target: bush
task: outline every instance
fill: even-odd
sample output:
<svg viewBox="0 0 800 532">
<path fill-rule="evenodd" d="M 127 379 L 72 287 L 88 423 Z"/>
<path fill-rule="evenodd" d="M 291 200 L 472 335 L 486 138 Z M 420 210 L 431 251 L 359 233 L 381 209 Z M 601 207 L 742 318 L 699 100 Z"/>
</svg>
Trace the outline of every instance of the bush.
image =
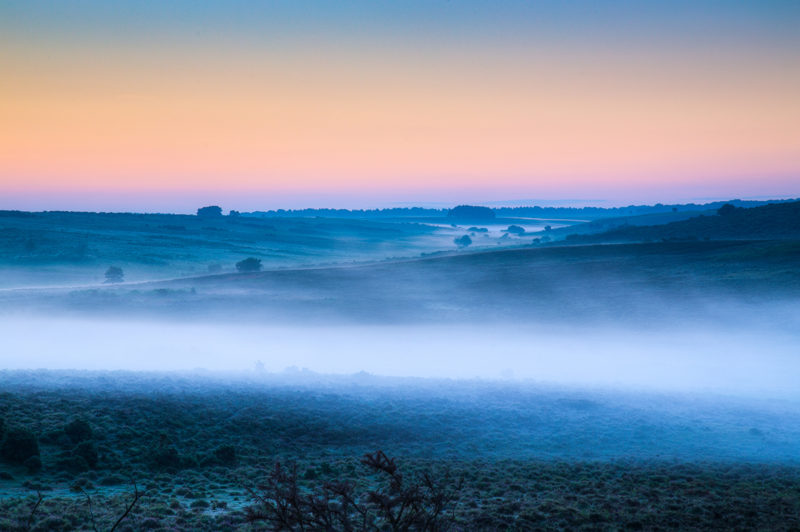
<svg viewBox="0 0 800 532">
<path fill-rule="evenodd" d="M 93 434 L 91 427 L 88 422 L 82 419 L 75 419 L 69 423 L 64 427 L 64 431 L 75 444 L 91 439 Z"/>
<path fill-rule="evenodd" d="M 150 454 L 150 461 L 153 467 L 160 469 L 177 469 L 181 468 L 182 464 L 181 458 L 177 450 L 171 446 L 161 446 Z"/>
<path fill-rule="evenodd" d="M 24 461 L 23 465 L 27 468 L 30 473 L 35 473 L 39 472 L 42 468 L 42 463 L 40 458 L 37 454 L 33 456 L 31 456 Z"/>
<path fill-rule="evenodd" d="M 4 441 L 0 450 L 0 455 L 5 460 L 12 463 L 22 464 L 29 458 L 33 456 L 39 456 L 40 452 L 36 437 L 31 431 L 24 429 L 10 429 L 7 433 Z"/>
<path fill-rule="evenodd" d="M 213 218 L 222 217 L 222 211 L 221 207 L 217 206 L 208 206 L 197 209 L 197 217 L 208 218 Z"/>
<path fill-rule="evenodd" d="M 462 235 L 464 236 L 454 238 L 454 242 L 457 246 L 461 248 L 466 247 L 472 244 L 472 239 L 467 235 Z"/>
<path fill-rule="evenodd" d="M 213 452 L 215 460 L 219 463 L 223 465 L 231 465 L 235 464 L 237 459 L 236 452 L 235 448 L 231 445 L 223 445 L 216 448 Z"/>
<path fill-rule="evenodd" d="M 429 472 L 417 477 L 408 477 L 401 474 L 395 460 L 378 451 L 364 456 L 362 463 L 369 469 L 368 474 L 383 477 L 374 487 L 360 494 L 356 491 L 357 483 L 350 481 L 327 482 L 315 490 L 307 491 L 299 487 L 296 464 L 287 469 L 276 463 L 274 470 L 257 489 L 248 490 L 255 504 L 246 508 L 246 520 L 255 525 L 266 524 L 269 529 L 280 530 L 326 529 L 332 530 L 442 530 L 450 528 L 453 523 L 452 509 L 463 487 L 462 481 L 452 484 L 447 477 L 437 478 Z"/>
<path fill-rule="evenodd" d="M 262 267 L 260 259 L 250 257 L 236 263 L 236 267 L 237 271 L 242 272 L 253 272 L 260 271 Z"/>
<path fill-rule="evenodd" d="M 74 456 L 83 458 L 88 466 L 88 467 L 92 469 L 96 467 L 99 459 L 98 451 L 93 442 L 85 441 L 77 445 L 72 452 Z"/>
<path fill-rule="evenodd" d="M 123 282 L 124 278 L 124 274 L 123 270 L 119 267 L 115 266 L 110 266 L 105 273 L 106 283 L 116 283 Z"/>
</svg>

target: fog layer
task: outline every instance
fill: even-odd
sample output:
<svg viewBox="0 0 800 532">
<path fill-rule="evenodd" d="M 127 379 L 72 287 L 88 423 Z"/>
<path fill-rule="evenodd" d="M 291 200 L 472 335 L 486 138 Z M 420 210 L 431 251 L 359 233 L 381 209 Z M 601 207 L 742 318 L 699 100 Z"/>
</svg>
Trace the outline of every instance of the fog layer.
<svg viewBox="0 0 800 532">
<path fill-rule="evenodd" d="M 248 372 L 260 367 L 270 373 L 294 367 L 321 373 L 354 373 L 362 371 L 379 375 L 456 378 L 520 379 L 567 384 L 665 390 L 707 391 L 760 396 L 800 396 L 800 359 L 797 355 L 800 334 L 763 327 L 744 329 L 652 329 L 641 331 L 620 328 L 540 327 L 519 325 L 514 327 L 446 326 L 279 326 L 56 318 L 19 317 L 0 320 L 0 335 L 3 345 L 3 368 L 167 370 L 203 369 Z"/>
</svg>

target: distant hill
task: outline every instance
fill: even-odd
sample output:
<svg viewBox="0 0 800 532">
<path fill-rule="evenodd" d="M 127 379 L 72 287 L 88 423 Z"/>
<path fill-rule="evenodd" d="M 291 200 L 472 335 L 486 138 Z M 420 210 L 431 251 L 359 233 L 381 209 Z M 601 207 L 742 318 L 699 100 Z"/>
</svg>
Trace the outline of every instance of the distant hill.
<svg viewBox="0 0 800 532">
<path fill-rule="evenodd" d="M 680 212 L 699 212 L 717 209 L 727 202 L 737 207 L 754 207 L 769 204 L 796 201 L 796 200 L 737 200 L 719 201 L 702 204 L 674 204 L 632 205 L 621 207 L 560 207 L 538 206 L 496 207 L 482 207 L 493 210 L 497 218 L 516 218 L 575 219 L 592 220 L 606 218 Z M 243 216 L 278 218 L 311 218 L 315 217 L 336 218 L 365 218 L 445 218 L 453 209 L 440 208 L 409 207 L 407 208 L 360 209 L 333 209 L 329 208 L 283 209 L 242 213 Z"/>
<path fill-rule="evenodd" d="M 800 201 L 786 203 L 779 203 L 749 208 L 735 207 L 732 203 L 721 207 L 715 215 L 702 215 L 684 220 L 658 225 L 641 226 L 625 225 L 605 232 L 594 234 L 572 234 L 565 238 L 571 243 L 624 242 L 636 242 L 670 240 L 693 240 L 784 239 L 800 239 Z"/>
</svg>

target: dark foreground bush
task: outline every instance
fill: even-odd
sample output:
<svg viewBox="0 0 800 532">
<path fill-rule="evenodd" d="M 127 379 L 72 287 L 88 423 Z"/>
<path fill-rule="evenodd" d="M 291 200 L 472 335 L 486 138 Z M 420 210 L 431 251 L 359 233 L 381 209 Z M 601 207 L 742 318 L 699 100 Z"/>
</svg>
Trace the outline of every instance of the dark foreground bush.
<svg viewBox="0 0 800 532">
<path fill-rule="evenodd" d="M 79 443 L 91 439 L 93 434 L 92 429 L 88 422 L 82 419 L 76 419 L 64 426 L 64 431 L 73 443 Z"/>
<path fill-rule="evenodd" d="M 29 458 L 35 456 L 39 456 L 40 452 L 36 437 L 30 430 L 15 428 L 8 431 L 0 449 L 0 456 L 6 461 L 17 464 L 22 464 Z"/>
<path fill-rule="evenodd" d="M 233 465 L 236 463 L 237 459 L 235 447 L 231 445 L 223 445 L 216 448 L 213 452 L 214 458 L 216 462 L 222 465 Z"/>
<path fill-rule="evenodd" d="M 454 524 L 451 509 L 462 487 L 461 481 L 448 488 L 448 478 L 435 479 L 429 472 L 415 479 L 404 478 L 394 460 L 389 458 L 381 450 L 364 456 L 361 462 L 371 474 L 378 474 L 382 479 L 381 484 L 360 494 L 356 493 L 355 483 L 349 481 L 329 482 L 310 492 L 299 488 L 296 464 L 287 469 L 277 464 L 265 483 L 250 491 L 256 505 L 247 508 L 247 520 L 253 525 L 266 524 L 270 530 L 331 530 L 354 531 L 379 530 L 412 530 L 435 531 L 451 529 Z"/>
</svg>

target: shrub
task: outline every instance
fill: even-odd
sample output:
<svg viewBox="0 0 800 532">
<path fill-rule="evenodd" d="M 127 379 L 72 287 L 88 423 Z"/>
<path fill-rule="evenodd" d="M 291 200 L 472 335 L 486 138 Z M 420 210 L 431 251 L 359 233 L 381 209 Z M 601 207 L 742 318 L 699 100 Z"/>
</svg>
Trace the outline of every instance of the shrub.
<svg viewBox="0 0 800 532">
<path fill-rule="evenodd" d="M 281 530 L 441 530 L 452 524 L 452 507 L 464 484 L 460 481 L 449 489 L 445 487 L 449 479 L 436 479 L 429 473 L 410 479 L 401 474 L 394 460 L 389 458 L 381 451 L 364 456 L 362 463 L 373 474 L 381 476 L 385 483 L 376 488 L 357 495 L 355 482 L 345 481 L 325 483 L 315 492 L 308 493 L 299 487 L 296 464 L 287 470 L 277 463 L 271 475 L 255 490 L 249 491 L 256 505 L 246 508 L 246 518 L 252 524 L 266 523 L 270 529 Z"/>
<path fill-rule="evenodd" d="M 36 437 L 31 431 L 24 429 L 10 429 L 7 433 L 4 441 L 0 450 L 0 456 L 7 461 L 13 463 L 22 464 L 29 458 L 33 456 L 39 456 L 40 452 Z"/>
<path fill-rule="evenodd" d="M 87 421 L 83 419 L 75 419 L 69 423 L 64 427 L 64 431 L 75 444 L 91 439 L 93 434 L 91 427 Z"/>
<path fill-rule="evenodd" d="M 124 278 L 124 273 L 121 267 L 114 266 L 110 266 L 105 273 L 106 283 L 116 283 L 123 282 Z"/>
<path fill-rule="evenodd" d="M 237 457 L 235 448 L 231 445 L 223 445 L 218 447 L 213 451 L 214 457 L 217 463 L 224 465 L 232 465 L 236 463 Z"/>
<path fill-rule="evenodd" d="M 35 473 L 39 472 L 42 468 L 42 463 L 40 458 L 37 454 L 33 456 L 31 456 L 24 461 L 23 465 L 27 468 L 30 473 Z"/>
<path fill-rule="evenodd" d="M 237 271 L 242 272 L 251 272 L 260 271 L 262 267 L 260 259 L 250 257 L 236 263 L 236 267 Z"/>
<path fill-rule="evenodd" d="M 93 442 L 87 441 L 83 441 L 75 447 L 75 448 L 72 452 L 74 456 L 81 457 L 85 461 L 89 468 L 96 468 L 99 458 L 97 449 Z"/>
<path fill-rule="evenodd" d="M 472 239 L 467 235 L 462 235 L 464 236 L 454 238 L 454 242 L 457 246 L 461 248 L 466 247 L 472 244 Z"/>
<path fill-rule="evenodd" d="M 173 469 L 179 469 L 182 465 L 181 457 L 178 452 L 173 446 L 161 446 L 150 454 L 150 462 L 155 468 L 164 469 L 172 468 Z"/>
</svg>

